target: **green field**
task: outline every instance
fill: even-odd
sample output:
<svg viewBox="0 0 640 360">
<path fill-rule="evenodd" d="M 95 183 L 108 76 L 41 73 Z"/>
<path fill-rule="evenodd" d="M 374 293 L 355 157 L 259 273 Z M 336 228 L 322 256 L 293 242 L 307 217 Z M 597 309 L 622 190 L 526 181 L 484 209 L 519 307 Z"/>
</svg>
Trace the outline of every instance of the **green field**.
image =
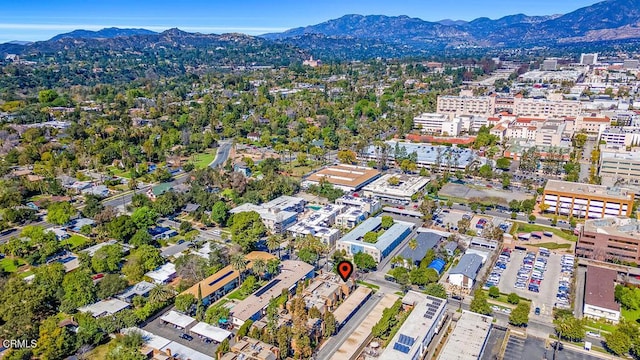
<svg viewBox="0 0 640 360">
<path fill-rule="evenodd" d="M 73 234 L 70 238 L 61 241 L 61 245 L 69 245 L 72 249 L 76 249 L 83 245 L 89 241 L 90 240 L 85 237 L 77 234 Z"/>
<path fill-rule="evenodd" d="M 569 249 L 572 245 L 567 243 L 563 244 L 556 243 L 550 242 L 545 243 L 529 244 L 532 246 L 538 247 L 542 247 L 546 248 L 550 250 L 559 249 Z"/>
<path fill-rule="evenodd" d="M 531 224 L 515 221 L 511 233 L 514 235 L 519 232 L 523 232 L 528 233 L 526 232 L 540 231 L 542 232 L 547 231 L 551 232 L 556 235 L 570 241 L 577 241 L 577 236 L 565 232 L 558 228 L 552 227 L 543 226 L 535 224 Z"/>
<path fill-rule="evenodd" d="M 130 172 L 126 170 L 118 168 L 119 167 L 114 166 L 111 166 L 107 167 L 108 171 L 115 176 L 117 176 L 125 178 L 130 178 Z"/>
<path fill-rule="evenodd" d="M 628 310 L 623 308 L 622 307 L 621 312 L 622 317 L 626 319 L 627 321 L 634 322 L 640 321 L 640 309 L 636 310 Z"/>
<path fill-rule="evenodd" d="M 357 280 L 357 283 L 364 286 L 368 287 L 375 290 L 379 290 L 381 288 L 377 285 L 369 283 L 359 280 Z"/>
<path fill-rule="evenodd" d="M 5 272 L 12 273 L 16 272 L 18 268 L 26 263 L 23 260 L 18 258 L 16 262 L 15 263 L 13 258 L 5 258 L 1 260 L 0 261 L 0 269 L 1 269 Z"/>
<path fill-rule="evenodd" d="M 194 165 L 196 169 L 202 169 L 207 167 L 215 158 L 217 152 L 216 149 L 207 149 L 206 151 L 202 153 L 195 154 L 190 158 L 194 159 Z"/>
</svg>

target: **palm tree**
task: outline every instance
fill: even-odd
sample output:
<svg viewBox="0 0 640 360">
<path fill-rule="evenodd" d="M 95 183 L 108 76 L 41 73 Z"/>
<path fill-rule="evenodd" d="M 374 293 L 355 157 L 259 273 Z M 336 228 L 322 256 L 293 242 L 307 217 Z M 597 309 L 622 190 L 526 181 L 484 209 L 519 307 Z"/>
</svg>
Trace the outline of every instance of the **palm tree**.
<svg viewBox="0 0 640 360">
<path fill-rule="evenodd" d="M 281 263 L 279 259 L 270 259 L 266 264 L 267 269 L 267 273 L 271 274 L 269 275 L 271 276 L 275 275 L 279 270 L 280 264 Z"/>
<path fill-rule="evenodd" d="M 233 269 L 239 272 L 239 275 L 240 283 L 242 283 L 242 275 L 245 270 L 246 270 L 247 264 L 248 263 L 244 255 L 240 253 L 237 253 L 232 256 L 230 260 L 230 263 Z"/>
<path fill-rule="evenodd" d="M 277 249 L 278 251 L 278 256 L 280 259 L 280 246 L 283 240 L 283 239 L 282 235 L 278 234 L 274 234 L 269 236 L 268 236 L 266 240 L 266 245 L 270 252 L 272 252 Z"/>
<path fill-rule="evenodd" d="M 252 269 L 253 273 L 258 275 L 261 279 L 263 276 L 267 269 L 267 264 L 265 260 L 263 259 L 257 259 L 252 262 Z"/>
<path fill-rule="evenodd" d="M 391 260 L 392 265 L 399 265 L 404 264 L 405 260 L 401 255 L 395 255 Z"/>
<path fill-rule="evenodd" d="M 408 244 L 409 248 L 413 251 L 418 247 L 418 244 L 416 239 L 415 238 L 411 240 L 410 240 Z"/>
<path fill-rule="evenodd" d="M 173 296 L 173 292 L 166 287 L 162 285 L 156 285 L 155 287 L 151 289 L 148 296 L 150 301 L 156 303 L 164 302 L 168 300 Z"/>
</svg>

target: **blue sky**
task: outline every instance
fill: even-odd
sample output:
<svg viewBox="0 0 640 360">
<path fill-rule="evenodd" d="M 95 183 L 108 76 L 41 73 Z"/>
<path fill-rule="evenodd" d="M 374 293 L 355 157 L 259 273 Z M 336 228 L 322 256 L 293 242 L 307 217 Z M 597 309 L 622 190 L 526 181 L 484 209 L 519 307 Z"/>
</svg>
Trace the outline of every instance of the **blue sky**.
<svg viewBox="0 0 640 360">
<path fill-rule="evenodd" d="M 543 0 L 531 1 L 495 0 L 456 0 L 452 1 L 430 0 L 295 0 L 237 0 L 233 1 L 207 0 L 60 0 L 5 0 L 0 11 L 0 43 L 12 40 L 46 40 L 57 34 L 79 29 L 96 30 L 106 27 L 141 27 L 156 31 L 177 27 L 184 30 L 208 33 L 240 32 L 252 35 L 282 31 L 290 28 L 315 24 L 347 14 L 361 14 L 406 15 L 432 21 L 448 18 L 468 20 L 483 16 L 495 18 L 518 13 L 530 15 L 544 15 L 564 13 L 598 2 L 597 0 Z"/>
</svg>

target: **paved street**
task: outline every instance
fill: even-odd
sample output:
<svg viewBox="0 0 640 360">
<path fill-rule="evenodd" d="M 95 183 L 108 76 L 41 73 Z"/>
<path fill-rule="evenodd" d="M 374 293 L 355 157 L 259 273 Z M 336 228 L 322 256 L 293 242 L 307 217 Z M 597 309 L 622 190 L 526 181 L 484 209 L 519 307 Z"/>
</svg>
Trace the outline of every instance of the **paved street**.
<svg viewBox="0 0 640 360">
<path fill-rule="evenodd" d="M 211 164 L 208 165 L 212 168 L 223 166 L 229 156 L 230 151 L 232 147 L 232 142 L 228 140 L 227 141 L 223 141 L 219 142 L 219 148 L 217 149 L 217 153 L 215 158 Z"/>
</svg>

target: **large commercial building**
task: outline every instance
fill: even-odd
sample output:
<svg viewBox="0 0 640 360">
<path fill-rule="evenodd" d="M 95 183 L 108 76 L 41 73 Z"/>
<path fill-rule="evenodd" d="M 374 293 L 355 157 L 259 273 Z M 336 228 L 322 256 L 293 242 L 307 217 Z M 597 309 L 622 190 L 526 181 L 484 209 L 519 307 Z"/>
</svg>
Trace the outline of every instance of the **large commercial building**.
<svg viewBox="0 0 640 360">
<path fill-rule="evenodd" d="M 593 65 L 597 64 L 598 54 L 599 53 L 583 53 L 581 54 L 580 63 L 582 65 Z"/>
<path fill-rule="evenodd" d="M 294 238 L 309 235 L 317 237 L 329 246 L 333 246 L 335 242 L 341 235 L 339 230 L 330 227 L 336 222 L 336 218 L 345 210 L 346 206 L 329 204 L 313 212 L 307 217 L 301 220 L 294 225 L 288 228 L 288 232 L 292 234 Z"/>
<path fill-rule="evenodd" d="M 574 132 L 585 132 L 589 134 L 599 134 L 603 132 L 611 123 L 611 119 L 606 116 L 600 117 L 589 115 L 581 115 L 576 117 Z"/>
<path fill-rule="evenodd" d="M 640 144 L 640 128 L 633 126 L 625 126 L 623 127 L 605 127 L 600 136 L 600 140 L 605 142 L 607 148 L 623 148 L 632 146 Z"/>
<path fill-rule="evenodd" d="M 262 317 L 264 311 L 269 304 L 270 299 L 280 296 L 285 289 L 290 292 L 294 291 L 300 281 L 312 278 L 314 271 L 314 267 L 304 262 L 295 260 L 287 260 L 282 262 L 280 274 L 273 278 L 269 282 L 254 293 L 234 306 L 231 310 L 231 316 L 234 325 L 240 326 L 248 320 L 256 321 Z"/>
<path fill-rule="evenodd" d="M 432 133 L 440 133 L 442 130 L 443 123 L 448 122 L 449 118 L 446 114 L 434 113 L 424 113 L 413 118 L 414 129 L 418 129 L 423 132 Z"/>
<path fill-rule="evenodd" d="M 549 212 L 562 215 L 569 215 L 581 218 L 601 218 L 609 216 L 631 216 L 634 199 L 634 193 L 624 188 L 611 188 L 604 186 L 553 180 L 548 180 L 543 193 L 543 201 L 548 207 L 546 211 Z"/>
<path fill-rule="evenodd" d="M 622 150 L 602 150 L 600 154 L 600 159 L 599 174 L 603 179 L 603 183 L 609 183 L 614 184 L 620 180 L 624 183 L 636 185 L 640 184 L 640 151 L 632 151 L 630 152 Z"/>
<path fill-rule="evenodd" d="M 344 205 L 357 208 L 366 213 L 371 214 L 375 213 L 381 209 L 381 204 L 379 200 L 359 197 L 349 195 L 345 195 L 335 200 L 336 205 Z"/>
<path fill-rule="evenodd" d="M 556 100 L 538 99 L 515 97 L 514 102 L 514 115 L 521 116 L 528 116 L 543 117 L 547 118 L 551 117 L 555 118 L 572 117 L 576 117 L 580 114 L 582 107 L 580 101 L 562 100 Z"/>
<path fill-rule="evenodd" d="M 306 200 L 301 198 L 283 195 L 269 202 L 259 205 L 248 203 L 243 204 L 231 210 L 230 213 L 233 214 L 244 212 L 254 211 L 258 213 L 265 226 L 271 231 L 277 233 L 281 233 L 296 222 L 298 214 L 304 212 Z"/>
<path fill-rule="evenodd" d="M 396 174 L 387 174 L 363 188 L 363 192 L 364 196 L 378 199 L 385 203 L 400 204 L 406 205 L 410 203 L 413 195 L 422 192 L 429 182 L 431 178 L 420 176 L 408 175 L 404 174 L 400 175 Z"/>
<path fill-rule="evenodd" d="M 454 169 L 464 170 L 472 161 L 481 161 L 475 155 L 472 150 L 424 143 L 412 143 L 406 142 L 386 141 L 391 150 L 387 158 L 389 164 L 395 163 L 396 152 L 410 154 L 415 153 L 417 159 L 416 163 L 418 167 L 423 167 L 435 170 Z M 376 150 L 376 146 L 369 146 L 361 156 L 361 160 L 379 160 L 380 155 Z"/>
<path fill-rule="evenodd" d="M 347 192 L 355 191 L 359 190 L 376 179 L 380 176 L 380 172 L 372 168 L 345 164 L 338 164 L 338 165 L 326 167 L 314 173 L 308 177 L 302 182 L 302 186 L 317 185 L 323 180 L 331 184 L 335 187 Z"/>
<path fill-rule="evenodd" d="M 449 335 L 447 341 L 439 355 L 438 360 L 474 360 L 481 359 L 492 327 L 493 318 L 491 317 L 464 310 L 457 321 L 454 329 Z"/>
<path fill-rule="evenodd" d="M 579 240 L 576 246 L 576 255 L 582 257 L 603 261 L 619 260 L 620 261 L 640 263 L 640 223 L 637 219 L 633 219 L 622 217 L 610 217 L 605 219 L 591 220 L 586 221 L 580 232 Z"/>
<path fill-rule="evenodd" d="M 373 243 L 368 243 L 363 241 L 364 235 L 370 232 L 377 232 L 381 227 L 381 217 L 369 218 L 353 230 L 345 235 L 337 242 L 336 246 L 337 250 L 345 250 L 348 257 L 352 257 L 359 252 L 363 252 L 372 256 L 378 262 L 388 256 L 411 232 L 415 225 L 412 223 L 398 221 L 377 238 L 377 242 Z"/>
<path fill-rule="evenodd" d="M 483 96 L 479 97 L 475 96 L 438 96 L 437 101 L 437 113 L 446 114 L 452 119 L 455 117 L 463 115 L 475 115 L 489 117 L 493 115 L 495 111 L 495 98 L 490 96 Z"/>
<path fill-rule="evenodd" d="M 435 336 L 439 332 L 445 317 L 446 300 L 426 295 L 413 291 L 409 291 L 403 299 L 403 304 L 413 308 L 411 312 L 401 327 L 378 358 L 378 360 L 408 360 L 421 359 L 426 353 L 431 342 Z"/>
<path fill-rule="evenodd" d="M 620 320 L 620 306 L 615 299 L 614 293 L 617 277 L 617 271 L 605 268 L 593 266 L 587 266 L 583 313 L 585 317 L 589 317 L 597 319 L 604 319 L 616 323 Z"/>
</svg>

